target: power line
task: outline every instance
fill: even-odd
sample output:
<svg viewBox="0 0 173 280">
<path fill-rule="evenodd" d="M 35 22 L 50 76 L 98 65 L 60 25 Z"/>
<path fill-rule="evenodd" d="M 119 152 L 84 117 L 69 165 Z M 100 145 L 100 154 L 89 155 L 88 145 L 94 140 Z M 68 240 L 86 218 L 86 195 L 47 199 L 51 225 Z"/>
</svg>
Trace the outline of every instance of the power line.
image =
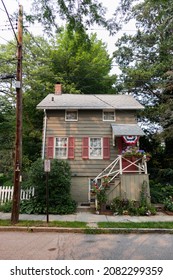
<svg viewBox="0 0 173 280">
<path fill-rule="evenodd" d="M 45 52 L 38 43 L 35 39 L 31 32 L 29 32 L 29 31 L 26 27 L 25 29 L 29 34 L 32 38 L 33 40 L 42 52 L 45 54 Z"/>
<path fill-rule="evenodd" d="M 3 1 L 4 0 L 1 0 L 1 1 L 3 5 L 8 18 L 11 26 L 12 28 L 12 30 L 16 39 L 16 40 L 19 45 L 19 42 L 14 29 L 10 18 L 9 14 Z"/>
<path fill-rule="evenodd" d="M 0 10 L 4 12 L 6 11 L 1 8 L 0 9 Z"/>
<path fill-rule="evenodd" d="M 14 45 L 15 47 L 17 46 L 13 43 L 11 42 L 13 41 L 9 41 L 1 36 L 0 37 L 0 38 L 9 43 L 10 44 Z"/>
</svg>

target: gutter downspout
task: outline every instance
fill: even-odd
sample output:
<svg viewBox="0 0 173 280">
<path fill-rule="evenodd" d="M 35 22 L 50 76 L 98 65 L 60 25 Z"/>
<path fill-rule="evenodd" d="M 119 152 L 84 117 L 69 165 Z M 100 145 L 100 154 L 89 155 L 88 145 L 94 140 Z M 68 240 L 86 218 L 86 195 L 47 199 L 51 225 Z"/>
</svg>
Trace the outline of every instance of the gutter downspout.
<svg viewBox="0 0 173 280">
<path fill-rule="evenodd" d="M 45 157 L 45 151 L 46 137 L 47 123 L 47 118 L 46 109 L 44 109 L 44 118 L 43 133 L 43 137 L 42 152 L 42 159 L 46 158 Z"/>
</svg>

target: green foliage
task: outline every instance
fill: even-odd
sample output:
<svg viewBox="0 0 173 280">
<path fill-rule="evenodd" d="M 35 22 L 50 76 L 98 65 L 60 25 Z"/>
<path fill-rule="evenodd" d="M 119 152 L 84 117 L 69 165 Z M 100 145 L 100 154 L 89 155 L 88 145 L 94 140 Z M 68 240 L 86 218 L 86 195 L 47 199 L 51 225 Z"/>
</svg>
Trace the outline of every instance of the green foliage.
<svg viewBox="0 0 173 280">
<path fill-rule="evenodd" d="M 29 32 L 25 32 L 23 39 L 23 43 L 25 51 L 22 63 L 23 73 L 23 99 L 22 148 L 23 155 L 22 164 L 22 170 L 27 173 L 31 163 L 37 160 L 40 156 L 42 138 L 43 112 L 36 109 L 37 104 L 48 94 L 54 92 L 54 85 L 59 80 L 63 85 L 63 92 L 68 93 L 106 93 L 115 92 L 112 86 L 116 80 L 116 75 L 109 75 L 112 63 L 112 59 L 107 52 L 106 45 L 99 40 L 93 34 L 90 39 L 86 33 L 67 31 L 67 29 L 62 29 L 60 33 L 54 37 L 49 41 L 40 36 L 33 37 Z M 2 93 L 0 96 L 0 142 L 4 144 L 0 148 L 0 173 L 7 175 L 9 179 L 13 180 L 13 167 L 14 153 L 15 131 L 15 95 L 16 89 L 14 80 L 10 78 L 1 83 Z M 16 53 L 16 42 L 11 42 L 5 45 L 0 45 L 0 69 L 1 75 L 7 73 L 16 73 L 16 64 L 14 60 Z"/>
<path fill-rule="evenodd" d="M 164 201 L 164 209 L 169 211 L 173 212 L 173 197 L 171 196 L 167 197 Z"/>
<path fill-rule="evenodd" d="M 0 212 L 3 212 L 7 213 L 11 212 L 12 208 L 12 201 L 9 201 L 7 202 L 2 205 L 0 205 Z"/>
<path fill-rule="evenodd" d="M 148 201 L 148 195 L 146 191 L 146 182 L 144 181 L 141 192 L 140 201 L 135 201 L 124 198 L 118 197 L 114 198 L 112 202 L 111 203 L 111 210 L 115 213 L 119 215 L 127 214 L 130 215 L 140 215 L 144 216 L 145 215 L 154 215 L 156 214 L 156 210 Z"/>
<path fill-rule="evenodd" d="M 165 198 L 167 198 L 171 196 L 173 196 L 173 185 L 167 184 L 157 183 L 159 182 L 155 181 L 151 180 L 150 183 L 150 188 L 151 202 L 154 203 L 164 203 Z"/>
<path fill-rule="evenodd" d="M 147 0 L 141 1 L 129 0 L 125 1 L 121 0 L 115 15 L 118 23 L 122 26 L 132 19 L 136 20 L 136 32 L 131 35 L 124 34 L 116 43 L 117 50 L 113 53 L 116 60 L 122 71 L 121 79 L 122 83 L 119 87 L 124 91 L 131 93 L 145 106 L 145 110 L 138 116 L 146 129 L 147 135 L 151 134 L 155 137 L 148 139 L 153 144 L 150 151 L 153 157 L 149 164 L 149 172 L 152 178 L 156 175 L 153 168 L 163 169 L 172 168 L 173 162 L 173 111 L 173 75 L 172 66 L 173 62 L 172 51 L 173 32 L 172 34 L 173 22 L 173 4 L 172 0 Z M 156 139 L 160 139 L 160 148 L 162 147 L 162 153 L 158 152 L 158 145 L 156 145 Z M 164 140 L 165 147 L 161 146 Z M 171 179 L 168 183 L 173 184 Z M 163 183 L 163 178 L 159 176 L 161 180 Z M 160 127 L 164 128 L 161 131 Z"/>
<path fill-rule="evenodd" d="M 60 34 L 57 35 L 57 41 L 54 42 L 54 48 L 51 53 L 52 63 L 52 68 L 54 77 L 59 77 L 64 80 L 62 81 L 64 93 L 65 92 L 75 93 L 74 89 L 76 89 L 78 93 L 90 94 L 94 92 L 95 94 L 102 93 L 113 93 L 112 85 L 116 82 L 116 75 L 109 75 L 109 72 L 111 69 L 112 58 L 110 58 L 107 52 L 105 44 L 100 40 L 97 39 L 95 34 L 90 36 L 90 41 L 82 39 L 80 34 L 76 32 L 68 32 L 67 30 L 63 30 Z M 75 87 L 69 88 L 69 85 L 74 85 Z"/>
<path fill-rule="evenodd" d="M 32 2 L 33 4 L 31 13 L 27 17 L 28 22 L 37 22 L 42 23 L 45 32 L 47 32 L 50 36 L 52 29 L 56 29 L 57 33 L 60 30 L 59 25 L 59 18 L 67 23 L 69 27 L 69 30 L 74 30 L 80 32 L 81 34 L 85 32 L 86 28 L 93 26 L 94 23 L 102 26 L 108 29 L 112 34 L 117 26 L 112 19 L 107 20 L 105 16 L 106 14 L 106 10 L 102 5 L 101 1 L 93 0 L 82 1 L 70 0 L 60 0 L 56 1 L 50 0 L 45 1 L 39 0 L 33 0 Z"/>
<path fill-rule="evenodd" d="M 61 161 L 55 159 L 51 161 L 51 171 L 48 176 L 49 200 L 49 213 L 56 214 L 66 214 L 73 213 L 76 209 L 76 204 L 71 198 L 70 192 L 71 180 L 71 176 L 69 164 L 65 161 Z M 26 201 L 22 202 L 21 207 L 21 212 L 34 213 L 46 213 L 46 175 L 44 171 L 43 164 L 43 160 L 39 159 L 33 163 L 28 174 L 28 179 L 26 180 L 25 187 L 31 187 L 31 186 L 35 188 L 35 195 L 30 201 Z"/>
<path fill-rule="evenodd" d="M 125 1 L 121 0 L 116 13 L 117 19 L 121 19 L 121 25 L 132 19 L 136 19 L 137 32 L 133 35 L 124 35 L 116 42 L 117 49 L 114 53 L 115 58 L 122 70 L 121 78 L 123 82 L 122 89 L 134 93 L 137 98 L 140 96 L 140 101 L 146 106 L 145 115 L 144 122 L 147 118 L 156 125 L 151 126 L 152 134 L 157 129 L 156 124 L 161 124 L 164 128 L 163 135 L 164 139 L 173 138 L 172 129 L 172 93 L 173 89 L 172 56 L 172 44 L 173 36 L 171 31 L 173 26 L 173 19 L 172 15 L 173 9 L 173 4 L 172 0 L 164 1 L 151 1 L 145 0 L 138 3 L 135 1 Z"/>
</svg>

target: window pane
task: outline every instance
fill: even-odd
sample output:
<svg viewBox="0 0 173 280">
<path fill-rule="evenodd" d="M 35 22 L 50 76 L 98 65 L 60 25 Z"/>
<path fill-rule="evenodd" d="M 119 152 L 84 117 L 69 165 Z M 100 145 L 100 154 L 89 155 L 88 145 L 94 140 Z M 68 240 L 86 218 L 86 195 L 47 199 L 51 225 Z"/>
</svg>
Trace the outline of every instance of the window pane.
<svg viewBox="0 0 173 280">
<path fill-rule="evenodd" d="M 65 137 L 58 137 L 56 138 L 55 147 L 55 157 L 58 158 L 67 158 L 67 146 L 68 142 L 67 144 L 68 139 Z"/>
<path fill-rule="evenodd" d="M 66 111 L 66 120 L 77 120 L 77 111 Z"/>
<path fill-rule="evenodd" d="M 58 158 L 62 157 L 66 157 L 66 148 L 56 148 L 55 151 L 55 156 Z"/>
<path fill-rule="evenodd" d="M 100 158 L 102 155 L 102 146 L 101 142 L 102 144 L 101 138 L 90 138 L 90 157 Z"/>
<path fill-rule="evenodd" d="M 101 148 L 101 138 L 91 138 L 90 141 L 90 146 L 94 148 L 98 147 Z"/>
<path fill-rule="evenodd" d="M 114 120 L 114 111 L 106 111 L 108 112 L 104 111 L 103 116 L 104 116 L 104 120 Z"/>
<path fill-rule="evenodd" d="M 56 146 L 59 147 L 66 147 L 67 145 L 67 138 L 56 138 Z"/>
<path fill-rule="evenodd" d="M 97 148 L 90 148 L 90 156 L 93 157 L 100 157 L 101 155 L 101 149 Z"/>
</svg>

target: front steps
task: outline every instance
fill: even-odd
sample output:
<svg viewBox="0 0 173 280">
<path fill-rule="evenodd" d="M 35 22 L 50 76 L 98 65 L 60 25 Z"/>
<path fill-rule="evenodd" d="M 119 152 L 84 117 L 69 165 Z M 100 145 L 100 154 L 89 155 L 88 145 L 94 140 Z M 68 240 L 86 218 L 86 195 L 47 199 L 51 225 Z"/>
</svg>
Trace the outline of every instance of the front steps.
<svg viewBox="0 0 173 280">
<path fill-rule="evenodd" d="M 95 212 L 95 203 L 93 202 L 79 202 L 77 206 L 77 212 L 93 212 L 91 213 Z"/>
</svg>

